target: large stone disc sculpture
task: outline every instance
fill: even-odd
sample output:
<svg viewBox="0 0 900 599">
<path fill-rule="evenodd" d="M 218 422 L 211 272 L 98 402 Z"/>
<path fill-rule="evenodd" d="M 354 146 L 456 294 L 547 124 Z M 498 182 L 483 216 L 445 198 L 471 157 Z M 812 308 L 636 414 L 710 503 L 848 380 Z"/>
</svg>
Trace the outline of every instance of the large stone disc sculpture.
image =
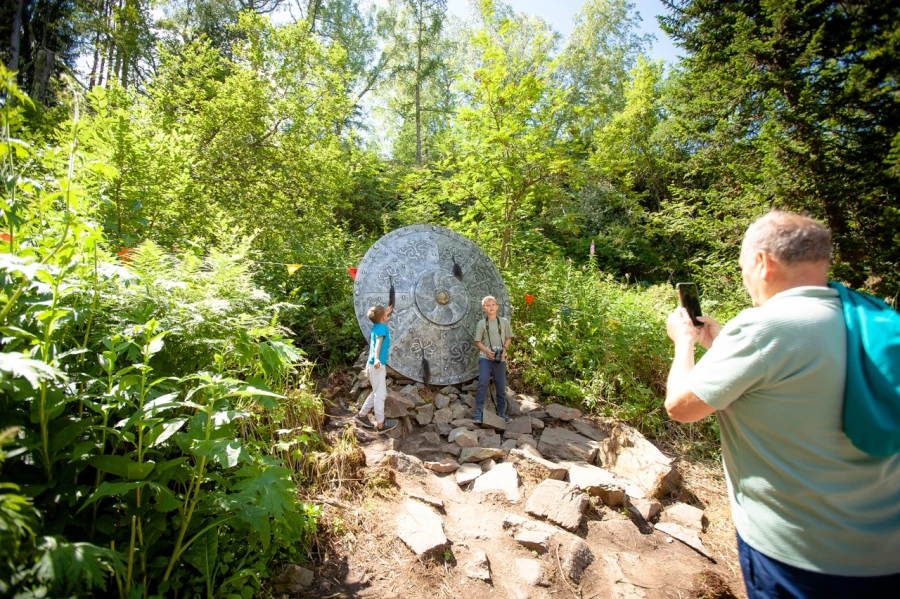
<svg viewBox="0 0 900 599">
<path fill-rule="evenodd" d="M 488 294 L 497 297 L 500 315 L 508 317 L 510 313 L 509 295 L 497 268 L 478 246 L 466 238 L 443 227 L 415 225 L 395 230 L 383 237 L 368 250 L 358 267 L 353 293 L 355 313 L 364 337 L 368 340 L 372 324 L 367 317 L 368 308 L 377 304 L 388 306 L 391 284 L 395 289 L 395 309 L 388 321 L 391 338 L 389 365 L 400 374 L 416 381 L 425 382 L 423 358 L 428 362 L 431 384 L 448 386 L 478 377 L 478 351 L 474 345 L 474 333 L 479 318 L 483 318 L 481 299 Z M 461 276 L 454 275 L 455 269 Z"/>
</svg>

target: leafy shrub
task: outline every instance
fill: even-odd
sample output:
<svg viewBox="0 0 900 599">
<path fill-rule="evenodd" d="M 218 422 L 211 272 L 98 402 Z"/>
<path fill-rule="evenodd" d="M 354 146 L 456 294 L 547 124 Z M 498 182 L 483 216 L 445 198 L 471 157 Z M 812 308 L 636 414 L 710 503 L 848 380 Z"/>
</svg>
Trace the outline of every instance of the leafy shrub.
<svg viewBox="0 0 900 599">
<path fill-rule="evenodd" d="M 674 290 L 668 285 L 646 286 L 623 284 L 597 271 L 593 264 L 575 267 L 567 260 L 549 259 L 520 274 L 507 275 L 506 280 L 513 304 L 516 345 L 516 362 L 526 384 L 534 386 L 545 397 L 564 401 L 589 411 L 628 421 L 646 433 L 657 436 L 678 430 L 679 426 L 668 419 L 663 404 L 672 348 L 665 332 L 665 319 L 676 304 Z M 714 451 L 717 432 L 715 423 L 707 420 L 697 426 L 695 440 L 702 451 Z M 535 297 L 531 306 L 525 305 L 525 293 Z"/>
<path fill-rule="evenodd" d="M 6 445 L 0 481 L 0 524 L 4 557 L 0 562 L 0 593 L 21 596 L 93 596 L 118 592 L 118 596 L 250 596 L 258 593 L 269 562 L 276 558 L 300 559 L 316 528 L 319 509 L 299 499 L 294 473 L 278 458 L 279 448 L 245 432 L 241 425 L 253 416 L 266 420 L 273 440 L 284 423 L 308 431 L 307 440 L 314 445 L 322 407 L 301 387 L 302 400 L 293 386 L 309 380 L 310 365 L 276 324 L 279 306 L 253 284 L 245 242 L 230 252 L 217 249 L 177 256 L 147 242 L 118 264 L 111 260 L 105 236 L 92 218 L 97 202 L 78 182 L 82 169 L 74 140 L 64 161 L 55 149 L 37 151 L 22 140 L 28 139 L 12 99 L 27 103 L 2 67 L 0 164 L 7 186 L 2 221 L 6 253 L 0 254 L 0 327 L 4 346 L 0 358 L 0 426 Z M 21 165 L 34 163 L 43 174 L 40 182 L 28 178 Z M 77 140 L 77 109 L 69 139 Z"/>
</svg>

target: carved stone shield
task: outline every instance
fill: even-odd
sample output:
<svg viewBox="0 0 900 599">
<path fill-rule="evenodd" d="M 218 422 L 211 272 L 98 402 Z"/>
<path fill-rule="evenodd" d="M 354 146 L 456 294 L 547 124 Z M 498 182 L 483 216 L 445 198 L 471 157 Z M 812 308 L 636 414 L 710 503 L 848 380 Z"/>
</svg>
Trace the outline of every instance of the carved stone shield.
<svg viewBox="0 0 900 599">
<path fill-rule="evenodd" d="M 368 341 L 372 325 L 366 314 L 372 305 L 388 305 L 391 283 L 395 289 L 395 309 L 388 322 L 391 338 L 389 365 L 399 373 L 415 381 L 424 382 L 423 358 L 428 360 L 431 384 L 446 385 L 468 381 L 478 376 L 478 351 L 474 344 L 474 334 L 478 320 L 482 318 L 481 299 L 489 294 L 497 298 L 500 314 L 508 318 L 510 313 L 509 296 L 499 271 L 483 251 L 470 240 L 448 229 L 436 226 L 414 225 L 392 231 L 370 247 L 359 265 L 354 285 L 354 305 L 356 317 L 364 337 Z M 459 266 L 461 277 L 454 276 L 454 264 Z"/>
</svg>

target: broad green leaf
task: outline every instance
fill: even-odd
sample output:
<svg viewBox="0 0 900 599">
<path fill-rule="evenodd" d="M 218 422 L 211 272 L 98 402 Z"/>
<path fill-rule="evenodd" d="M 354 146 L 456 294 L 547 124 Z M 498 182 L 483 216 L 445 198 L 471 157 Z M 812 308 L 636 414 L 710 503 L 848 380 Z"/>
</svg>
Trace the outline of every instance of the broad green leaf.
<svg viewBox="0 0 900 599">
<path fill-rule="evenodd" d="M 16 352 L 10 353 L 0 353 L 0 382 L 17 377 L 25 378 L 34 389 L 38 388 L 43 381 L 65 381 L 67 377 L 63 372 L 41 361 L 28 358 L 25 354 Z"/>
<path fill-rule="evenodd" d="M 102 455 L 98 456 L 94 456 L 88 459 L 89 463 L 100 471 L 109 473 L 124 478 L 128 478 L 130 469 L 132 465 L 137 466 L 137 463 L 130 459 L 119 455 Z"/>
<path fill-rule="evenodd" d="M 217 463 L 225 468 L 232 468 L 242 461 L 251 461 L 250 457 L 245 450 L 239 440 L 235 440 L 223 439 L 223 440 L 198 441 L 192 448 L 192 453 L 197 456 L 201 456 L 205 457 L 209 460 Z"/>
<path fill-rule="evenodd" d="M 155 447 L 162 444 L 184 426 L 184 424 L 188 422 L 189 418 L 185 417 L 180 417 L 165 422 L 161 426 L 162 430 L 150 444 L 151 447 Z"/>
<path fill-rule="evenodd" d="M 211 581 L 215 576 L 218 553 L 218 527 L 212 527 L 194 540 L 190 547 L 182 554 L 182 558 L 197 569 L 204 577 L 207 581 Z"/>
<path fill-rule="evenodd" d="M 109 496 L 123 496 L 133 490 L 147 485 L 150 481 L 131 481 L 127 482 L 103 482 L 98 488 L 87 500 L 79 510 L 79 512 L 101 498 Z"/>
<path fill-rule="evenodd" d="M 51 438 L 49 447 L 51 455 L 54 455 L 77 439 L 84 431 L 91 427 L 93 423 L 99 420 L 96 416 L 91 418 L 84 418 L 75 421 L 68 425 L 60 431 L 53 434 Z"/>
<path fill-rule="evenodd" d="M 128 465 L 128 473 L 127 475 L 129 480 L 143 480 L 152 472 L 156 464 L 152 462 L 147 462 L 139 463 L 133 462 Z"/>
</svg>

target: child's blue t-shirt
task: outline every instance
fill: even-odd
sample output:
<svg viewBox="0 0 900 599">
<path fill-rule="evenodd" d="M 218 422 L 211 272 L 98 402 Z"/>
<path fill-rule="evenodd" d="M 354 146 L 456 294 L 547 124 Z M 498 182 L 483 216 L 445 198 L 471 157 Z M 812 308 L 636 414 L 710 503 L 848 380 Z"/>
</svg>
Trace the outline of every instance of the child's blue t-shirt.
<svg viewBox="0 0 900 599">
<path fill-rule="evenodd" d="M 370 336 L 370 347 L 368 360 L 368 364 L 374 364 L 376 343 L 379 337 L 383 337 L 379 359 L 382 364 L 387 364 L 390 339 L 389 329 L 385 323 L 378 323 L 373 325 Z"/>
</svg>

